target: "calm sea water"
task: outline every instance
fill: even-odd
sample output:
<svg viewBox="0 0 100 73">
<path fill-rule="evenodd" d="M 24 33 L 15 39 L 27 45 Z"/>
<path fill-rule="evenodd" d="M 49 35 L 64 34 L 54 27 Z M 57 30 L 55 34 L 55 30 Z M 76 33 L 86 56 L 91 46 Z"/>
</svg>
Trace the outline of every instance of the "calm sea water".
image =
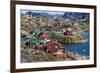
<svg viewBox="0 0 100 73">
<path fill-rule="evenodd" d="M 74 44 L 62 44 L 68 51 L 72 52 L 76 52 L 81 55 L 88 56 L 89 56 L 89 32 L 83 32 L 81 33 L 80 33 L 83 37 L 88 39 L 88 42 L 84 43 Z"/>
</svg>

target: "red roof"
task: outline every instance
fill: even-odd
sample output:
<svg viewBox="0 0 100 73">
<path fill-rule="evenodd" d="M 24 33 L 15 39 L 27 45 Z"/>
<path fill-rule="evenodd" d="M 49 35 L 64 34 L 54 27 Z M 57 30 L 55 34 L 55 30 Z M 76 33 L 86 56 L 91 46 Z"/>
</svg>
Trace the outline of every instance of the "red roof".
<svg viewBox="0 0 100 73">
<path fill-rule="evenodd" d="M 59 54 L 58 53 L 57 58 L 65 58 L 65 55 L 63 54 Z"/>
<path fill-rule="evenodd" d="M 50 43 L 46 45 L 48 51 L 50 52 L 54 52 L 60 49 L 64 49 L 65 48 L 60 48 L 60 45 L 56 43 Z"/>
<path fill-rule="evenodd" d="M 46 45 L 48 51 L 51 52 L 57 51 L 60 46 L 58 44 L 54 43 L 51 43 Z"/>
<path fill-rule="evenodd" d="M 47 35 L 44 33 L 43 32 L 40 36 L 40 38 L 44 40 L 45 39 L 47 38 Z"/>
<path fill-rule="evenodd" d="M 63 33 L 65 34 L 63 35 L 72 35 L 72 31 L 67 31 Z"/>
</svg>

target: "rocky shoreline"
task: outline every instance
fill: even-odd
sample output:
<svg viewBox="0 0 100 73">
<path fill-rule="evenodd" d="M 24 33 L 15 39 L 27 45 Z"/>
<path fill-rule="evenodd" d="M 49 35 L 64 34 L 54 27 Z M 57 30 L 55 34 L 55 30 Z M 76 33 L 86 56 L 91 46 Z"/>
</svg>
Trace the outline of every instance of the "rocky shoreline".
<svg viewBox="0 0 100 73">
<path fill-rule="evenodd" d="M 90 58 L 87 56 L 82 56 L 75 52 L 70 52 L 68 51 L 64 53 L 65 57 L 66 58 L 57 58 L 55 55 L 55 53 L 48 53 L 42 50 L 30 49 L 21 49 L 21 61 L 22 63 L 31 62 L 46 62 L 59 61 L 65 61 L 78 60 L 87 60 Z"/>
</svg>

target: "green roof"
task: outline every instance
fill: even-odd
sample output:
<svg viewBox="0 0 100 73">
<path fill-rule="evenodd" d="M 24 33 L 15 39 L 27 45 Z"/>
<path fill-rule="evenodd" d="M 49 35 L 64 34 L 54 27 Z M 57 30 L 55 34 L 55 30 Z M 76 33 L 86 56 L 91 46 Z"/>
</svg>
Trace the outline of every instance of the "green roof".
<svg viewBox="0 0 100 73">
<path fill-rule="evenodd" d="M 41 41 L 39 39 L 35 38 L 30 38 L 30 41 L 34 43 L 39 43 Z"/>
</svg>

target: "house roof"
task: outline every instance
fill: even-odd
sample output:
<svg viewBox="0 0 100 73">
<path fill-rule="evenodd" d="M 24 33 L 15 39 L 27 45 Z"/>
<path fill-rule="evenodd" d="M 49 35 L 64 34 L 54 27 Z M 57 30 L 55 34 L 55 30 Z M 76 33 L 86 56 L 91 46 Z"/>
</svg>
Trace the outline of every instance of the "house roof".
<svg viewBox="0 0 100 73">
<path fill-rule="evenodd" d="M 50 42 L 46 44 L 46 46 L 54 44 L 60 46 L 60 44 L 55 42 Z"/>
<path fill-rule="evenodd" d="M 40 36 L 41 39 L 43 39 L 47 38 L 47 35 L 44 33 L 43 32 Z"/>
<path fill-rule="evenodd" d="M 47 50 L 50 52 L 54 52 L 60 49 L 60 50 L 65 48 L 62 48 L 60 44 L 58 43 L 48 43 L 47 45 L 46 43 Z"/>
</svg>

